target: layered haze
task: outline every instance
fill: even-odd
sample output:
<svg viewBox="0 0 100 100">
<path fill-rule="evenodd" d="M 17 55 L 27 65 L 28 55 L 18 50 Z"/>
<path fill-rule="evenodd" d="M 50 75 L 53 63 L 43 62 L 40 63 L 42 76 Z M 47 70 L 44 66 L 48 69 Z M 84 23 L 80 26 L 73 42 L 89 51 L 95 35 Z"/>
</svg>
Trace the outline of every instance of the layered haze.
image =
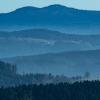
<svg viewBox="0 0 100 100">
<path fill-rule="evenodd" d="M 60 5 L 52 5 L 45 7 L 41 8 L 31 7 L 30 6 L 17 9 L 16 10 L 9 13 L 1 13 L 0 16 L 0 59 L 6 62 L 17 65 L 18 69 L 18 73 L 22 74 L 23 72 L 28 73 L 47 73 L 58 74 L 62 74 L 70 76 L 73 76 L 82 74 L 88 71 L 88 72 L 92 73 L 95 77 L 99 76 L 100 65 L 99 61 L 100 43 L 100 11 L 94 11 L 80 10 L 72 8 L 70 8 Z"/>
<path fill-rule="evenodd" d="M 33 29 L 29 30 L 16 31 L 10 32 L 0 32 L 0 58 L 9 57 L 19 56 L 36 55 L 47 53 L 54 53 L 68 51 L 92 50 L 100 49 L 100 35 L 71 35 L 66 33 L 62 33 L 57 31 L 53 31 L 45 29 Z"/>
</svg>

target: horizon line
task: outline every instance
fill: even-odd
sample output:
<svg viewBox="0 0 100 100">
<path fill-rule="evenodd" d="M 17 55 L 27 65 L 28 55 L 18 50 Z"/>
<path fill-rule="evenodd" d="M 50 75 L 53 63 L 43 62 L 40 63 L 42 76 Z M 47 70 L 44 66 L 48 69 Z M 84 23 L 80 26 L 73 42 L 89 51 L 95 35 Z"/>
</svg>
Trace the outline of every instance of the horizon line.
<svg viewBox="0 0 100 100">
<path fill-rule="evenodd" d="M 41 9 L 46 8 L 53 6 L 57 6 L 61 7 L 59 6 L 63 7 L 76 10 L 87 11 L 91 11 L 100 12 L 100 10 L 94 10 L 88 9 L 84 9 L 73 7 L 66 6 L 61 4 L 51 4 L 53 5 L 42 6 L 44 7 L 32 6 L 25 6 L 16 8 L 10 11 L 4 12 L 0 12 L 0 14 L 4 14 L 13 12 L 19 9 L 26 8 L 30 7 L 31 8 Z"/>
</svg>

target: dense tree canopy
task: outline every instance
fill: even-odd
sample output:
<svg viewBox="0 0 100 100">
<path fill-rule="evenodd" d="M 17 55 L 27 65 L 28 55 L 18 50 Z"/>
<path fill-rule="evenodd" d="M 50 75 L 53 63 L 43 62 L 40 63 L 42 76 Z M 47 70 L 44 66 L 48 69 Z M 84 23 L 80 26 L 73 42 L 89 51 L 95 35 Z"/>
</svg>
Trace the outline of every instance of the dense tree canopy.
<svg viewBox="0 0 100 100">
<path fill-rule="evenodd" d="M 86 81 L 84 82 L 77 82 L 73 84 L 66 83 L 54 84 L 40 85 L 42 84 L 38 85 L 33 85 L 25 86 L 25 85 L 17 87 L 7 88 L 8 89 L 1 88 L 0 91 L 0 100 L 99 100 L 100 98 L 100 83 L 99 81 L 89 82 L 90 81 Z"/>
</svg>

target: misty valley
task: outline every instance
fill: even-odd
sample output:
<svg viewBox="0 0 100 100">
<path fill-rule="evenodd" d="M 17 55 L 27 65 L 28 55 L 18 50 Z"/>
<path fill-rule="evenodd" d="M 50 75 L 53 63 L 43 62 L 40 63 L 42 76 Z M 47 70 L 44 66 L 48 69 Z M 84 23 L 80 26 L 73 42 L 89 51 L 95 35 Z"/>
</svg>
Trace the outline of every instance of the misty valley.
<svg viewBox="0 0 100 100">
<path fill-rule="evenodd" d="M 81 75 L 87 71 L 93 73 L 93 75 L 96 77 L 100 77 L 96 75 L 100 74 L 99 73 L 99 64 L 100 66 L 99 59 L 100 58 L 99 56 L 100 50 L 99 52 L 100 46 L 100 35 L 69 35 L 66 33 L 62 33 L 57 31 L 53 31 L 45 29 L 32 29 L 30 30 L 26 30 L 10 32 L 0 32 L 0 45 L 1 43 L 0 52 L 1 60 L 9 63 L 17 65 L 18 69 L 18 73 L 22 74 L 23 72 L 26 73 L 51 73 L 55 75 L 58 74 L 62 74 L 70 76 L 79 75 Z"/>
</svg>

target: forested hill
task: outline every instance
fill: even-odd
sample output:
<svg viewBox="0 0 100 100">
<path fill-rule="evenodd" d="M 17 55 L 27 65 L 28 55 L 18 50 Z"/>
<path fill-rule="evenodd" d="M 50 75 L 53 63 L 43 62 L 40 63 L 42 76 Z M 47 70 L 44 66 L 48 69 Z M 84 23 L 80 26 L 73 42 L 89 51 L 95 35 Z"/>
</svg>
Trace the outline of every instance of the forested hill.
<svg viewBox="0 0 100 100">
<path fill-rule="evenodd" d="M 54 85 L 55 84 L 43 85 L 35 85 L 25 86 L 25 85 L 23 86 L 12 88 L 3 89 L 2 87 L 0 90 L 0 100 L 99 100 L 100 98 L 100 82 L 98 81 L 88 82 L 90 81 L 84 81 L 86 82 L 82 82 L 78 83 L 79 82 L 72 84 L 64 83 L 64 84 L 62 83 Z"/>
<path fill-rule="evenodd" d="M 16 66 L 6 63 L 5 63 L 1 61 L 0 62 L 0 87 L 3 86 L 11 86 L 15 84 L 16 83 L 15 79 L 17 74 L 16 73 L 16 69 L 17 71 Z"/>
<path fill-rule="evenodd" d="M 8 63 L 3 63 L 5 62 L 0 61 L 0 73 L 4 74 L 8 74 L 8 73 L 12 75 L 13 73 L 13 75 L 16 74 L 17 69 L 16 66 L 12 65 Z"/>
</svg>

